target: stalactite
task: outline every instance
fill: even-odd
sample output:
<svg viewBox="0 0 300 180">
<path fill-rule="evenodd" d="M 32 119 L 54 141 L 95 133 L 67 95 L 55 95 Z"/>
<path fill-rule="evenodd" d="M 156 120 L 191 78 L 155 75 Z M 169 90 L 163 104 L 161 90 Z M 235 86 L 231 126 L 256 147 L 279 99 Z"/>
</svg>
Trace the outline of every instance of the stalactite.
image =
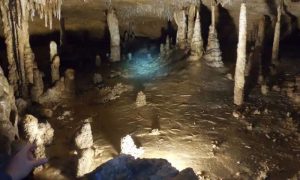
<svg viewBox="0 0 300 180">
<path fill-rule="evenodd" d="M 186 42 L 187 28 L 185 11 L 181 10 L 174 13 L 174 18 L 176 23 L 178 27 L 177 32 L 176 42 L 179 48 L 184 49 L 186 46 Z"/>
<path fill-rule="evenodd" d="M 188 44 L 192 44 L 191 43 L 193 37 L 194 31 L 195 21 L 196 11 L 196 7 L 195 5 L 191 5 L 189 8 L 188 19 L 188 34 L 187 36 Z"/>
<path fill-rule="evenodd" d="M 17 69 L 16 58 L 14 52 L 13 33 L 12 26 L 11 28 L 10 14 L 7 6 L 3 0 L 0 4 L 2 21 L 4 33 L 5 40 L 6 46 L 7 57 L 9 66 L 8 67 L 9 72 L 8 77 L 9 82 L 14 89 L 14 93 L 18 91 L 19 77 Z"/>
<path fill-rule="evenodd" d="M 111 56 L 111 60 L 112 62 L 116 62 L 121 60 L 120 40 L 119 24 L 118 19 L 116 15 L 114 10 L 112 9 L 111 8 L 108 12 L 107 17 L 107 21 L 109 29 L 110 35 Z"/>
<path fill-rule="evenodd" d="M 280 37 L 281 20 L 281 7 L 279 6 L 277 10 L 278 14 L 277 15 L 277 20 L 275 28 L 274 37 L 272 53 L 272 64 L 277 65 L 278 65 L 279 61 L 279 53 Z"/>
<path fill-rule="evenodd" d="M 203 42 L 201 33 L 201 29 L 200 16 L 198 10 L 196 14 L 196 19 L 194 28 L 193 37 L 191 43 L 191 55 L 190 59 L 193 60 L 200 60 L 203 54 Z"/>
<path fill-rule="evenodd" d="M 246 7 L 246 3 L 242 3 L 241 6 L 240 12 L 239 27 L 239 39 L 237 51 L 237 59 L 235 73 L 235 77 L 234 96 L 234 104 L 238 105 L 242 105 L 244 100 L 244 94 L 245 76 L 246 56 L 247 35 L 247 20 Z"/>
</svg>

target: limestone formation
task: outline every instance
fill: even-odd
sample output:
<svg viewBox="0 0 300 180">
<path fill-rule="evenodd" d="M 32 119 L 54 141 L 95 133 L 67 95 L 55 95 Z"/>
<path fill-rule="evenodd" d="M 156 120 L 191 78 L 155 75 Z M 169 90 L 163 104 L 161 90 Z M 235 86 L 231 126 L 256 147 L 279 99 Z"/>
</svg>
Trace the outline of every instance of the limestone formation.
<svg viewBox="0 0 300 180">
<path fill-rule="evenodd" d="M 186 47 L 187 39 L 187 28 L 185 11 L 181 10 L 174 13 L 174 18 L 177 25 L 178 26 L 177 33 L 176 41 L 177 45 L 180 49 L 184 49 Z"/>
<path fill-rule="evenodd" d="M 35 158 L 40 159 L 40 158 L 44 158 L 46 157 L 45 146 L 51 144 L 53 140 L 54 132 L 53 128 L 51 126 L 48 122 L 43 123 L 39 123 L 37 118 L 31 115 L 26 115 L 22 123 L 23 123 L 24 133 L 27 140 L 31 143 L 32 143 L 36 144 L 37 148 L 34 152 Z M 35 172 L 38 172 L 42 170 L 42 167 L 35 168 Z"/>
<path fill-rule="evenodd" d="M 279 53 L 280 37 L 281 20 L 281 6 L 279 6 L 277 10 L 278 14 L 277 15 L 277 20 L 275 28 L 274 37 L 272 52 L 272 64 L 277 65 L 278 65 L 279 61 Z"/>
<path fill-rule="evenodd" d="M 247 20 L 246 7 L 246 3 L 242 3 L 241 6 L 240 15 L 239 34 L 239 39 L 237 53 L 237 59 L 235 73 L 235 77 L 234 96 L 234 104 L 239 106 L 243 104 L 244 98 L 244 94 L 245 76 L 246 56 L 247 36 Z"/>
<path fill-rule="evenodd" d="M 96 54 L 95 63 L 96 67 L 100 67 L 102 62 L 101 57 L 99 54 L 97 56 Z"/>
<path fill-rule="evenodd" d="M 258 58 L 259 72 L 258 83 L 261 84 L 264 80 L 262 69 L 263 60 L 262 55 L 265 39 L 265 32 L 266 20 L 265 16 L 263 16 L 260 21 L 258 27 L 257 38 L 255 44 L 255 48 L 259 50 L 256 51 L 259 53 Z"/>
<path fill-rule="evenodd" d="M 171 43 L 170 38 L 168 35 L 166 39 L 165 49 L 167 53 L 171 50 Z"/>
<path fill-rule="evenodd" d="M 127 55 L 128 61 L 131 61 L 132 59 L 132 53 L 128 53 Z"/>
<path fill-rule="evenodd" d="M 197 10 L 196 17 L 195 26 L 194 28 L 193 35 L 191 43 L 191 54 L 190 59 L 193 60 L 200 60 L 203 54 L 203 42 L 201 32 L 201 28 L 199 12 Z"/>
<path fill-rule="evenodd" d="M 6 49 L 8 64 L 8 71 L 9 69 L 8 78 L 9 82 L 13 87 L 15 92 L 18 92 L 18 84 L 20 80 L 21 77 L 20 77 L 18 72 L 17 69 L 16 61 L 14 53 L 14 47 L 12 25 L 10 22 L 10 15 L 7 10 L 3 3 L 5 2 L 1 0 L 0 4 L 2 20 L 3 29 L 5 40 L 6 45 Z"/>
<path fill-rule="evenodd" d="M 141 157 L 141 156 L 144 152 L 143 148 L 142 147 L 138 148 L 137 147 L 134 142 L 134 141 L 130 135 L 128 135 L 124 137 L 121 140 L 121 154 L 124 154 L 134 156 L 132 157 L 137 158 Z"/>
<path fill-rule="evenodd" d="M 64 81 L 65 89 L 65 93 L 69 94 L 70 95 L 74 94 L 75 90 L 75 70 L 71 69 L 67 69 L 65 72 Z"/>
<path fill-rule="evenodd" d="M 90 123 L 90 119 L 87 119 L 80 129 L 76 132 L 75 137 L 75 145 L 76 147 L 79 151 L 77 167 L 77 174 L 76 172 L 77 177 L 81 177 L 88 173 L 92 171 L 93 162 L 94 158 L 95 152 L 92 148 L 93 144 L 93 139 L 91 127 Z"/>
<path fill-rule="evenodd" d="M 147 105 L 146 99 L 146 95 L 141 91 L 137 94 L 136 102 L 136 106 L 138 107 L 142 107 L 146 105 Z"/>
<path fill-rule="evenodd" d="M 110 59 L 112 62 L 116 62 L 121 60 L 120 40 L 119 24 L 118 19 L 116 15 L 114 10 L 112 9 L 111 8 L 108 12 L 107 17 L 107 21 L 110 34 L 110 40 L 111 54 Z"/>
<path fill-rule="evenodd" d="M 60 58 L 57 54 L 55 57 L 54 56 L 51 64 L 51 71 L 52 83 L 53 83 L 59 80 L 60 78 Z"/>
<path fill-rule="evenodd" d="M 75 144 L 78 149 L 82 149 L 91 148 L 93 145 L 93 138 L 92 133 L 91 126 L 89 122 L 85 122 L 79 130 L 80 131 L 76 132 L 75 139 Z"/>
<path fill-rule="evenodd" d="M 161 57 L 165 56 L 166 52 L 165 54 L 165 46 L 162 42 L 160 45 L 160 55 Z"/>
<path fill-rule="evenodd" d="M 43 94 L 44 90 L 43 76 L 41 72 L 40 72 L 38 68 L 34 68 L 34 83 L 31 89 L 31 97 L 32 101 L 39 102 L 39 99 L 42 94 Z"/>
<path fill-rule="evenodd" d="M 79 158 L 77 164 L 77 171 L 76 175 L 78 178 L 83 176 L 89 173 L 93 170 L 93 165 L 95 153 L 94 149 L 90 148 L 89 148 L 82 150 L 79 154 Z"/>
<path fill-rule="evenodd" d="M 102 83 L 103 79 L 101 74 L 97 73 L 95 73 L 93 77 L 93 83 L 96 85 Z"/>
<path fill-rule="evenodd" d="M 18 113 L 17 108 L 15 104 L 14 90 L 13 89 L 9 84 L 6 78 L 3 73 L 1 66 L 0 69 L 0 145 L 0 153 L 10 154 L 11 152 L 11 143 L 19 137 L 18 130 Z"/>
<path fill-rule="evenodd" d="M 222 61 L 222 53 L 220 49 L 220 46 L 218 38 L 217 32 L 214 26 L 211 25 L 209 28 L 209 32 L 208 43 L 206 51 L 204 57 L 205 60 L 207 65 L 213 67 L 219 68 L 224 66 L 223 62 Z"/>
<path fill-rule="evenodd" d="M 53 62 L 54 60 L 54 56 L 55 58 L 58 54 L 57 47 L 57 45 L 55 41 L 51 41 L 49 46 L 50 50 L 50 62 Z"/>
<path fill-rule="evenodd" d="M 191 5 L 189 8 L 188 19 L 188 27 L 187 40 L 189 45 L 190 45 L 193 37 L 195 24 L 196 8 L 196 6 L 195 5 Z"/>
</svg>

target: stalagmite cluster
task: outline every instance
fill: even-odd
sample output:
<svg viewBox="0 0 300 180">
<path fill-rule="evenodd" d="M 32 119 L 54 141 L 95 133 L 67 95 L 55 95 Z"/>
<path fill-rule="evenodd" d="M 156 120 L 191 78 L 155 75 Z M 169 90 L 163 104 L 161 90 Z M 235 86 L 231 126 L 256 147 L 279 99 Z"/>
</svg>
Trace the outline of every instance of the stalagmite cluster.
<svg viewBox="0 0 300 180">
<path fill-rule="evenodd" d="M 244 100 L 244 96 L 245 76 L 246 56 L 247 38 L 247 23 L 246 4 L 242 2 L 241 7 L 240 13 L 239 28 L 239 39 L 237 51 L 237 59 L 235 73 L 235 77 L 234 96 L 234 104 L 237 105 L 242 105 Z"/>
<path fill-rule="evenodd" d="M 35 157 L 39 159 L 41 158 L 45 158 L 46 157 L 45 146 L 51 144 L 53 140 L 54 132 L 53 128 L 51 126 L 48 122 L 43 123 L 39 123 L 38 119 L 31 115 L 26 115 L 22 123 L 24 128 L 24 132 L 27 140 L 31 143 L 36 143 L 37 147 L 34 153 Z M 39 172 L 42 168 L 43 167 L 39 167 L 35 169 L 35 172 Z"/>
<path fill-rule="evenodd" d="M 120 43 L 120 39 L 119 24 L 118 19 L 116 15 L 114 10 L 112 9 L 111 8 L 108 12 L 107 17 L 107 21 L 110 34 L 110 39 L 111 55 L 110 59 L 112 62 L 116 62 L 121 60 L 121 54 Z"/>
<path fill-rule="evenodd" d="M 13 88 L 10 86 L 6 78 L 3 73 L 1 66 L 0 68 L 0 145 L 1 143 L 0 149 L 0 153 L 10 154 L 11 152 L 11 143 L 18 138 L 19 134 L 18 133 L 18 113 L 17 108 L 15 104 L 15 100 Z"/>
<path fill-rule="evenodd" d="M 186 47 L 187 39 L 187 28 L 185 11 L 181 10 L 174 13 L 174 18 L 177 25 L 178 26 L 177 33 L 176 41 L 177 45 L 180 49 L 184 49 Z"/>
<path fill-rule="evenodd" d="M 93 148 L 92 149 L 93 143 L 93 138 L 92 133 L 91 126 L 89 122 L 90 120 L 88 119 L 81 127 L 77 133 L 76 131 L 75 140 L 75 145 L 78 151 L 79 151 L 77 169 L 77 174 L 76 172 L 77 177 L 81 177 L 88 173 L 92 171 L 93 161 L 95 152 Z"/>
<path fill-rule="evenodd" d="M 200 60 L 203 54 L 203 42 L 201 32 L 200 16 L 198 10 L 196 14 L 196 19 L 194 28 L 193 35 L 191 43 L 191 54 L 190 59 L 193 60 Z"/>
</svg>

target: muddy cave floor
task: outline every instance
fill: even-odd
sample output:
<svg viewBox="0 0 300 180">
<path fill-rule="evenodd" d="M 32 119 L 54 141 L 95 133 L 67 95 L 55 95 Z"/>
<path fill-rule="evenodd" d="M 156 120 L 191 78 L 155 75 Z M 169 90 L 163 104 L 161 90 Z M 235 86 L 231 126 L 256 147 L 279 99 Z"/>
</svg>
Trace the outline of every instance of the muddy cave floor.
<svg viewBox="0 0 300 180">
<path fill-rule="evenodd" d="M 120 151 L 120 139 L 130 133 L 139 145 L 145 149 L 143 158 L 165 158 L 175 167 L 180 170 L 191 166 L 197 174 L 215 179 L 219 178 L 232 179 L 263 177 L 269 177 L 273 179 L 286 179 L 292 177 L 300 171 L 300 138 L 297 117 L 293 123 L 287 121 L 287 112 L 298 113 L 297 108 L 284 96 L 277 92 L 271 92 L 266 96 L 262 96 L 258 88 L 253 89 L 247 101 L 248 113 L 243 119 L 235 119 L 232 114 L 234 107 L 232 102 L 233 94 L 233 81 L 227 79 L 224 73 L 210 68 L 200 62 L 188 62 L 183 60 L 179 63 L 175 63 L 166 77 L 127 79 L 119 77 L 113 79 L 109 78 L 108 63 L 99 68 L 88 72 L 76 72 L 77 93 L 75 98 L 59 105 L 55 108 L 53 117 L 49 121 L 55 129 L 55 135 L 53 144 L 47 148 L 47 154 L 50 159 L 49 166 L 39 175 L 37 179 L 74 179 L 75 165 L 76 163 L 72 141 L 75 130 L 79 127 L 86 118 L 92 117 L 94 121 L 91 122 L 95 149 L 96 147 L 95 167 L 118 155 Z M 93 72 L 99 72 L 103 75 L 105 83 L 112 85 L 118 82 L 131 85 L 135 88 L 131 91 L 126 92 L 117 100 L 102 104 L 97 101 L 97 91 L 92 82 Z M 136 108 L 135 102 L 137 93 L 142 90 L 147 96 L 147 106 Z M 291 71 L 297 71 L 294 57 L 287 54 L 283 59 L 283 67 L 289 67 Z M 116 69 L 125 68 L 120 65 L 116 65 L 109 68 Z M 159 129 L 159 134 L 151 134 L 152 129 Z M 253 113 L 258 109 L 260 114 Z"/>
</svg>

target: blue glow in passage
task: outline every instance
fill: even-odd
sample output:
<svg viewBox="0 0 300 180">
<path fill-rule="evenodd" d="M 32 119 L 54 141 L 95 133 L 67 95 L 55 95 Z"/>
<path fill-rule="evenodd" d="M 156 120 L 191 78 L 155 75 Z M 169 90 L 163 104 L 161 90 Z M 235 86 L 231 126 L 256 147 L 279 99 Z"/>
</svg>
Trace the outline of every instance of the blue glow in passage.
<svg viewBox="0 0 300 180">
<path fill-rule="evenodd" d="M 159 61 L 158 57 L 152 57 L 152 54 L 136 53 L 133 57 L 133 59 L 130 63 L 130 68 L 133 72 L 132 73 L 136 76 L 149 76 L 153 75 L 159 71 L 161 67 L 160 60 Z"/>
</svg>

